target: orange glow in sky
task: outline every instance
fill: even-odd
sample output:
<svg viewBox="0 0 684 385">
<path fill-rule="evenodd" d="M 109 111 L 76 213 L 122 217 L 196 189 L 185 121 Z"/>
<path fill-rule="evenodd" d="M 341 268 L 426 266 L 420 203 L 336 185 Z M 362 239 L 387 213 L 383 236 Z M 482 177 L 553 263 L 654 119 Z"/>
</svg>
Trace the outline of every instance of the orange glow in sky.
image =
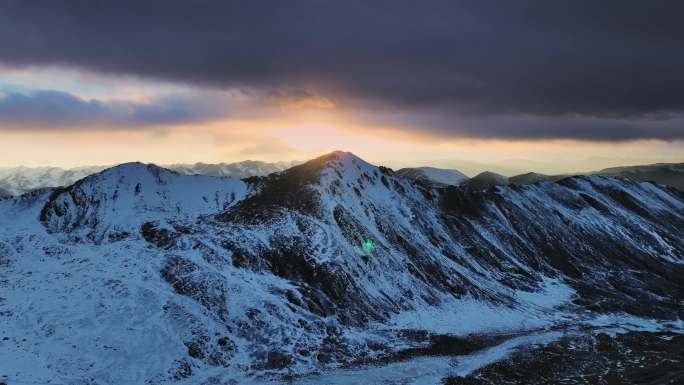
<svg viewBox="0 0 684 385">
<path fill-rule="evenodd" d="M 108 165 L 131 161 L 151 162 L 160 164 L 204 162 L 234 162 L 248 159 L 268 161 L 306 160 L 333 150 L 350 151 L 371 162 L 395 168 L 424 165 L 459 168 L 467 174 L 486 169 L 488 165 L 496 164 L 502 173 L 520 170 L 554 173 L 585 171 L 620 165 L 684 161 L 684 143 L 677 141 L 647 140 L 610 142 L 567 140 L 524 140 L 478 139 L 439 135 L 422 127 L 396 127 L 357 120 L 354 112 L 336 104 L 335 98 L 304 93 L 279 94 L 266 96 L 240 91 L 200 91 L 186 86 L 146 81 L 133 78 L 115 78 L 59 69 L 37 69 L 14 70 L 0 68 L 5 81 L 0 83 L 5 89 L 32 88 L 62 89 L 86 100 L 146 102 L 160 96 L 188 95 L 189 101 L 196 97 L 214 101 L 213 108 L 226 102 L 226 112 L 218 111 L 214 117 L 189 123 L 176 123 L 153 126 L 110 127 L 106 125 L 52 128 L 49 121 L 46 127 L 4 127 L 0 132 L 0 167 L 25 166 L 59 166 Z"/>
<path fill-rule="evenodd" d="M 132 161 L 154 162 L 159 164 L 205 162 L 231 162 L 249 159 L 269 161 L 305 160 L 336 149 L 350 151 L 371 162 L 396 168 L 409 166 L 426 165 L 441 167 L 459 167 L 456 161 L 465 161 L 489 164 L 493 163 L 512 168 L 530 169 L 536 167 L 539 172 L 565 172 L 584 171 L 618 165 L 647 163 L 657 161 L 681 161 L 681 143 L 657 141 L 637 141 L 616 143 L 558 140 L 513 141 L 509 140 L 453 139 L 414 134 L 382 127 L 361 126 L 330 113 L 312 112 L 308 114 L 300 113 L 284 118 L 224 121 L 173 127 L 156 130 L 107 130 L 85 131 L 81 130 L 50 132 L 13 131 L 1 134 L 4 150 L 0 156 L 0 166 L 42 166 L 47 165 L 69 167 L 88 165 L 106 165 Z"/>
</svg>

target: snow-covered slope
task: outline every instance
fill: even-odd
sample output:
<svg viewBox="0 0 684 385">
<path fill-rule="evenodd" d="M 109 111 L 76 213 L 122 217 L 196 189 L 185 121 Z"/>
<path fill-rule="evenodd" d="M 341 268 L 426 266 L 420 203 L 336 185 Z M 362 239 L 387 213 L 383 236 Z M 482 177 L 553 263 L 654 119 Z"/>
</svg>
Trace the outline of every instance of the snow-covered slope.
<svg viewBox="0 0 684 385">
<path fill-rule="evenodd" d="M 264 383 L 355 364 L 371 363 L 409 349 L 439 349 L 440 334 L 464 335 L 558 326 L 608 313 L 625 313 L 640 317 L 663 319 L 683 318 L 680 300 L 684 295 L 684 196 L 676 190 L 653 184 L 601 177 L 577 177 L 522 186 L 500 186 L 484 190 L 456 187 L 433 187 L 399 176 L 386 168 L 373 166 L 349 153 L 335 152 L 276 174 L 245 180 L 182 175 L 153 166 L 128 164 L 103 171 L 66 188 L 29 194 L 0 201 L 0 374 L 9 383 L 86 383 L 94 378 L 98 384 L 141 383 Z"/>
<path fill-rule="evenodd" d="M 396 174 L 415 180 L 422 181 L 438 185 L 450 185 L 457 186 L 468 180 L 467 176 L 457 170 L 435 168 L 433 167 L 418 167 L 414 168 L 404 168 L 396 171 Z"/>
<path fill-rule="evenodd" d="M 85 178 L 68 187 L 55 189 L 41 211 L 39 219 L 49 232 L 75 233 L 79 236 L 100 240 L 104 237 L 118 238 L 138 229 L 142 223 L 163 218 L 172 218 L 176 220 L 192 220 L 201 215 L 218 212 L 227 208 L 246 194 L 247 186 L 243 181 L 231 177 L 221 178 L 202 176 L 182 176 L 176 172 L 153 165 L 147 165 L 140 163 L 127 163 L 103 171 Z"/>
</svg>

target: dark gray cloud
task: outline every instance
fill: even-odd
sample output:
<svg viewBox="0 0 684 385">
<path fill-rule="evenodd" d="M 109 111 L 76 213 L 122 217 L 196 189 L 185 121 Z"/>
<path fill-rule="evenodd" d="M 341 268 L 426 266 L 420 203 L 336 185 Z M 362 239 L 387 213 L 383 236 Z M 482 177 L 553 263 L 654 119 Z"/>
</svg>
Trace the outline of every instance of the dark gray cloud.
<svg viewBox="0 0 684 385">
<path fill-rule="evenodd" d="M 608 141 L 615 140 L 619 141 L 645 139 L 679 140 L 684 138 L 684 113 L 676 113 L 644 117 L 639 119 L 622 117 L 608 118 L 576 114 L 560 116 L 521 114 L 465 115 L 455 115 L 441 110 L 419 111 L 389 111 L 381 112 L 377 110 L 370 112 L 360 112 L 358 118 L 371 125 L 390 125 L 400 130 L 411 131 L 422 127 L 431 134 L 446 137 L 470 137 L 490 139 L 567 139 Z"/>
<path fill-rule="evenodd" d="M 103 126 L 117 128 L 146 127 L 161 125 L 178 124 L 210 120 L 225 115 L 230 109 L 225 105 L 219 105 L 218 101 L 199 97 L 173 96 L 155 99 L 144 103 L 128 101 L 105 101 L 94 99 L 86 100 L 65 92 L 50 90 L 34 90 L 26 92 L 0 92 L 0 121 L 5 129 L 77 129 L 87 127 L 94 128 Z"/>
<path fill-rule="evenodd" d="M 239 87 L 269 91 L 292 88 L 303 89 L 318 95 L 330 95 L 337 106 L 379 105 L 388 110 L 427 112 L 437 109 L 445 121 L 465 116 L 473 123 L 466 131 L 453 125 L 452 132 L 480 136 L 513 137 L 652 138 L 684 138 L 684 128 L 677 128 L 678 120 L 655 124 L 654 117 L 677 115 L 684 110 L 684 22 L 684 3 L 679 1 L 486 1 L 194 1 L 57 1 L 7 0 L 0 3 L 0 62 L 12 65 L 63 65 L 116 74 L 131 74 L 220 88 Z M 524 127 L 530 116 L 549 122 L 543 130 Z M 509 118 L 511 123 L 494 126 L 485 124 L 500 115 Z M 576 130 L 578 120 L 601 125 Z M 435 129 L 449 133 L 449 123 Z"/>
</svg>

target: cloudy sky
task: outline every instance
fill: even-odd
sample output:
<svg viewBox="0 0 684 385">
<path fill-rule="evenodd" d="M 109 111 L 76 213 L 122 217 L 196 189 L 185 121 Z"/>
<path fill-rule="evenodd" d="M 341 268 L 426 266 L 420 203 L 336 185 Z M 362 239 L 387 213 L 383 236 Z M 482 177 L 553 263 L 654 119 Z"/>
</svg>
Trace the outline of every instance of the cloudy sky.
<svg viewBox="0 0 684 385">
<path fill-rule="evenodd" d="M 429 163 L 448 167 L 454 159 L 485 163 L 538 165 L 540 171 L 577 171 L 615 165 L 684 160 L 684 3 L 677 1 L 377 1 L 93 1 L 64 1 L 0 0 L 0 166 L 109 164 L 134 160 L 160 163 L 303 159 L 335 149 L 350 150 L 371 161 L 397 166 Z"/>
</svg>

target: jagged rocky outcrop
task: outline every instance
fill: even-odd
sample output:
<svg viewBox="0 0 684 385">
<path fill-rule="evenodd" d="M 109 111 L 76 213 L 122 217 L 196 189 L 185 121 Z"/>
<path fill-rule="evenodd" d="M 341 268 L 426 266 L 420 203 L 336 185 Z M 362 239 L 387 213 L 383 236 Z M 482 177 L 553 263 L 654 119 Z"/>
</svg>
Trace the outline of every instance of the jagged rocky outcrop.
<svg viewBox="0 0 684 385">
<path fill-rule="evenodd" d="M 343 366 L 387 360 L 403 351 L 459 351 L 427 347 L 442 334 L 462 335 L 555 326 L 610 312 L 654 319 L 683 319 L 681 302 L 684 297 L 684 195 L 677 190 L 652 183 L 601 177 L 574 177 L 525 185 L 437 186 L 426 184 L 369 164 L 350 153 L 335 152 L 275 174 L 242 180 L 183 175 L 150 165 L 125 164 L 88 177 L 71 186 L 0 202 L 0 239 L 3 243 L 5 301 L 0 301 L 2 329 L 11 334 L 1 361 L 9 356 L 36 361 L 35 378 L 97 378 L 102 383 L 116 383 L 132 377 L 146 383 L 240 381 L 250 378 L 296 376 Z M 76 347 L 52 356 L 49 345 L 62 340 Z M 145 368 L 132 369 L 133 362 L 146 362 Z M 30 291 L 33 301 L 22 298 Z"/>
</svg>

